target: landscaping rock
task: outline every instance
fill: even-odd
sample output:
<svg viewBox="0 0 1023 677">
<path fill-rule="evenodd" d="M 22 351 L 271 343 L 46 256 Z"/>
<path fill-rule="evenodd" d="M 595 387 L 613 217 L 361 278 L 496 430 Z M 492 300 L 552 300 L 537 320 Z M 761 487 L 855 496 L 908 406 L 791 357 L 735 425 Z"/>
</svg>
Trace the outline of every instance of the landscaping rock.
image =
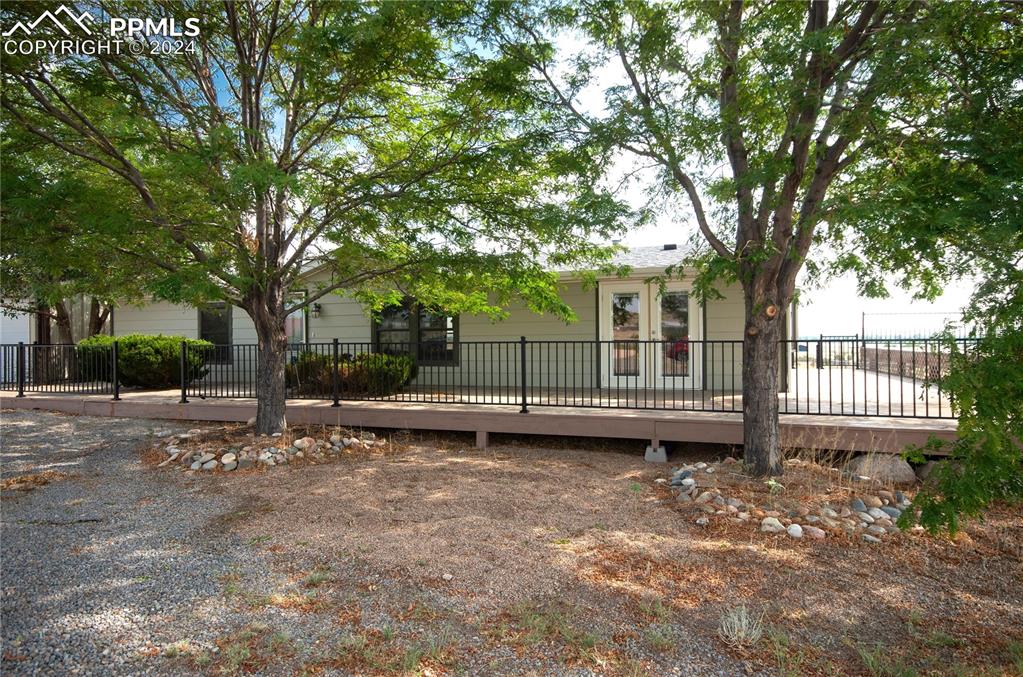
<svg viewBox="0 0 1023 677">
<path fill-rule="evenodd" d="M 894 520 L 901 518 L 902 511 L 897 508 L 890 506 L 883 506 L 880 510 L 884 512 Z"/>
<path fill-rule="evenodd" d="M 927 481 L 929 477 L 933 474 L 935 470 L 948 461 L 941 461 L 928 461 L 921 465 L 916 467 L 914 472 L 917 478 L 922 482 Z"/>
<path fill-rule="evenodd" d="M 293 442 L 293 446 L 298 450 L 304 450 L 315 447 L 317 443 L 315 439 L 311 437 L 303 437 Z"/>
<path fill-rule="evenodd" d="M 826 536 L 826 532 L 818 527 L 812 526 L 805 526 L 803 529 L 804 534 L 808 537 L 817 540 L 823 540 Z"/>
<path fill-rule="evenodd" d="M 691 478 L 686 478 L 681 481 L 680 485 L 683 491 L 692 492 L 696 487 L 696 481 Z"/>
<path fill-rule="evenodd" d="M 165 460 L 158 465 L 158 467 L 163 467 L 175 461 L 178 457 L 178 452 L 175 452 Z"/>
<path fill-rule="evenodd" d="M 884 505 L 883 501 L 877 496 L 869 495 L 863 497 L 863 501 L 865 505 L 869 508 L 879 508 Z"/>
<path fill-rule="evenodd" d="M 699 526 L 707 526 L 709 523 L 709 519 L 706 517 L 700 517 L 695 520 L 695 523 Z"/>
<path fill-rule="evenodd" d="M 789 525 L 786 531 L 790 537 L 798 539 L 802 538 L 803 534 L 803 528 L 798 524 L 794 523 Z"/>
<path fill-rule="evenodd" d="M 228 471 L 232 471 L 238 467 L 238 462 L 233 461 L 223 464 L 223 470 Z"/>
<path fill-rule="evenodd" d="M 238 469 L 247 469 L 253 467 L 256 462 L 249 458 L 244 458 L 239 461 L 237 465 Z"/>
<path fill-rule="evenodd" d="M 217 467 L 218 463 L 215 459 L 213 459 L 201 464 L 202 470 L 212 470 Z"/>
<path fill-rule="evenodd" d="M 250 426 L 254 426 L 256 423 L 257 418 L 255 416 L 251 417 L 247 420 L 246 425 Z"/>
<path fill-rule="evenodd" d="M 858 513 L 861 512 L 866 512 L 867 508 L 866 504 L 862 500 L 858 498 L 853 498 L 850 502 L 851 509 Z"/>
<path fill-rule="evenodd" d="M 229 463 L 235 462 L 237 459 L 237 454 L 228 452 L 221 457 L 221 462 L 226 465 Z"/>
<path fill-rule="evenodd" d="M 917 477 L 909 463 L 899 456 L 888 454 L 870 454 L 857 457 L 850 461 L 846 468 L 850 473 L 866 475 L 883 483 L 912 484 L 917 481 Z"/>
<path fill-rule="evenodd" d="M 215 459 L 215 454 L 208 452 L 203 454 L 197 459 L 200 464 L 205 464 L 211 460 Z"/>
<path fill-rule="evenodd" d="M 192 462 L 189 468 L 191 470 L 197 470 L 201 468 L 203 464 L 199 461 L 197 460 L 193 462 Z"/>
<path fill-rule="evenodd" d="M 776 517 L 765 517 L 761 522 L 761 531 L 769 533 L 780 533 L 786 530 L 785 528 Z"/>
<path fill-rule="evenodd" d="M 869 543 L 878 544 L 882 542 L 879 538 L 870 534 L 862 534 L 862 540 Z"/>
<path fill-rule="evenodd" d="M 869 513 L 863 512 L 858 512 L 857 517 L 863 522 L 869 524 L 873 524 L 875 520 Z"/>
<path fill-rule="evenodd" d="M 884 511 L 879 508 L 875 507 L 870 507 L 867 512 L 870 516 L 876 520 L 886 519 L 888 516 Z"/>
</svg>

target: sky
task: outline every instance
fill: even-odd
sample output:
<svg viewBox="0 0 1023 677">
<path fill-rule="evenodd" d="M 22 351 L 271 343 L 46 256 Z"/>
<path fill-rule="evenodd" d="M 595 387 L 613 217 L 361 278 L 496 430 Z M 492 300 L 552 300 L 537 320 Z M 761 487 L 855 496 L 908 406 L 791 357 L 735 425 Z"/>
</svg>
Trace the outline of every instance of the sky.
<svg viewBox="0 0 1023 677">
<path fill-rule="evenodd" d="M 798 312 L 798 332 L 801 338 L 821 335 L 850 335 L 860 333 L 866 320 L 867 335 L 897 335 L 910 336 L 934 333 L 943 327 L 947 319 L 957 319 L 968 302 L 973 290 L 972 282 L 963 282 L 947 288 L 942 296 L 932 302 L 913 300 L 911 292 L 900 289 L 894 283 L 887 285 L 891 297 L 884 299 L 869 299 L 858 296 L 854 275 L 849 274 L 815 283 L 806 279 L 805 271 L 797 284 L 803 291 Z M 691 208 L 684 198 L 659 210 L 657 222 L 622 235 L 621 244 L 627 247 L 672 244 L 677 244 L 681 253 L 695 229 Z M 605 89 L 623 81 L 624 73 L 613 59 L 597 69 L 593 83 L 578 93 L 577 104 L 582 111 L 599 116 L 606 111 L 604 97 Z M 640 173 L 638 179 L 626 185 L 618 195 L 636 208 L 648 200 L 644 191 L 653 178 Z M 554 40 L 563 54 L 573 54 L 586 49 L 586 42 L 578 35 L 562 34 Z M 616 179 L 635 167 L 631 159 L 621 159 L 609 173 L 609 185 L 615 185 Z M 703 167 L 701 173 L 711 176 L 729 173 L 725 165 L 718 167 Z M 563 76 L 567 71 L 564 60 L 551 68 L 556 78 Z M 707 43 L 700 42 L 692 46 L 697 50 L 707 48 Z"/>
<path fill-rule="evenodd" d="M 844 275 L 826 281 L 817 288 L 811 288 L 804 276 L 799 285 L 804 291 L 798 311 L 798 331 L 801 338 L 822 335 L 851 335 L 859 333 L 866 313 L 867 335 L 914 335 L 935 332 L 944 325 L 945 318 L 959 315 L 973 291 L 972 284 L 965 282 L 949 287 L 941 297 L 932 303 L 912 299 L 912 294 L 889 284 L 890 299 L 871 299 L 860 297 L 857 292 L 855 278 L 851 275 Z M 626 233 L 620 243 L 629 247 L 676 243 L 683 248 L 691 233 L 689 226 L 672 224 L 668 218 L 662 218 L 659 223 Z"/>
</svg>

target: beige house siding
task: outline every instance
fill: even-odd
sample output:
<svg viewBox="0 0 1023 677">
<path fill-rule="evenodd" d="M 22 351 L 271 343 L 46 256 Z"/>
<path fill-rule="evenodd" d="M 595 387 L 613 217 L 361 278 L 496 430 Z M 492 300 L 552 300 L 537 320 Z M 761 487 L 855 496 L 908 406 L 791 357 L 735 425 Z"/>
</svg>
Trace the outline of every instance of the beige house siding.
<svg viewBox="0 0 1023 677">
<path fill-rule="evenodd" d="M 737 283 L 718 288 L 724 298 L 711 300 L 706 303 L 705 339 L 709 342 L 704 345 L 707 377 L 705 385 L 710 390 L 729 390 L 741 388 L 742 346 L 745 309 L 742 289 Z"/>
<path fill-rule="evenodd" d="M 527 357 L 531 383 L 550 388 L 589 388 L 599 385 L 599 369 L 607 369 L 608 355 L 601 355 L 593 343 L 547 344 L 542 342 L 593 342 L 598 336 L 598 292 L 575 280 L 565 280 L 561 289 L 562 297 L 574 310 L 578 318 L 570 323 L 553 316 L 535 314 L 519 302 L 511 305 L 505 318 L 495 321 L 484 315 L 462 315 L 459 319 L 459 360 L 455 366 L 420 366 L 417 386 L 486 385 L 500 387 L 517 387 L 520 373 L 518 337 L 526 336 L 531 343 Z M 738 284 L 721 289 L 724 298 L 709 301 L 701 319 L 693 325 L 701 327 L 704 335 L 693 338 L 711 341 L 702 347 L 703 356 L 698 355 L 698 344 L 693 344 L 693 359 L 700 359 L 707 389 L 724 390 L 741 387 L 741 345 L 734 342 L 742 340 L 743 298 Z M 372 350 L 372 318 L 356 299 L 331 293 L 316 301 L 320 306 L 319 317 L 307 317 L 308 342 L 327 344 L 338 338 L 345 352 L 355 353 Z M 128 306 L 116 309 L 114 334 L 146 333 L 198 337 L 198 310 L 193 307 L 157 302 L 142 307 Z M 244 310 L 232 308 L 232 342 L 237 345 L 256 344 L 255 328 Z M 314 292 L 317 282 L 326 281 L 313 277 L 306 289 Z M 498 346 L 493 342 L 509 342 Z"/>
<path fill-rule="evenodd" d="M 122 306 L 115 309 L 114 336 L 121 336 L 131 334 L 158 334 L 188 338 L 199 338 L 199 312 L 196 307 L 174 304 L 162 300 L 142 306 Z M 231 330 L 233 344 L 243 344 L 256 343 L 257 339 L 253 323 L 244 310 L 232 306 Z"/>
<path fill-rule="evenodd" d="M 121 306 L 114 310 L 114 336 L 121 336 L 131 334 L 155 334 L 198 338 L 198 310 L 193 307 L 172 304 L 168 302 L 158 301 L 142 306 Z"/>
</svg>

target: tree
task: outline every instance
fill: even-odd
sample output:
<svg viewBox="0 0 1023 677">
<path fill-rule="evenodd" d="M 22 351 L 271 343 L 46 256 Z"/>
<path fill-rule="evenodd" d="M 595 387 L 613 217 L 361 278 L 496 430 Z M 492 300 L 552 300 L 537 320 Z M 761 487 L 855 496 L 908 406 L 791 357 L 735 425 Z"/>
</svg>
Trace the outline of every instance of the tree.
<svg viewBox="0 0 1023 677">
<path fill-rule="evenodd" d="M 0 145 L 0 154 L 4 157 L 3 180 L 3 198 L 0 209 L 4 230 L 0 245 L 0 262 L 4 271 L 0 281 L 0 308 L 9 312 L 33 313 L 45 319 L 45 329 L 51 320 L 56 323 L 58 343 L 74 344 L 71 302 L 81 296 L 88 297 L 88 314 L 84 327 L 87 336 L 99 333 L 108 319 L 114 303 L 141 299 L 145 271 L 133 265 L 118 264 L 108 245 L 108 238 L 100 237 L 98 231 L 108 236 L 115 235 L 110 224 L 128 222 L 128 212 L 117 205 L 132 198 L 124 189 L 117 200 L 110 180 L 105 187 L 101 170 L 87 166 L 69 167 L 60 153 L 26 131 L 8 127 Z M 45 334 L 38 339 L 44 343 L 50 343 Z"/>
<path fill-rule="evenodd" d="M 919 51 L 926 50 L 935 22 L 935 9 L 922 2 L 826 2 L 782 3 L 601 1 L 507 6 L 495 3 L 480 21 L 493 28 L 493 45 L 510 59 L 526 64 L 548 88 L 548 104 L 559 109 L 573 138 L 597 155 L 617 151 L 655 172 L 653 191 L 667 200 L 684 202 L 698 229 L 696 289 L 706 295 L 719 276 L 737 277 L 744 291 L 745 327 L 742 370 L 745 463 L 754 475 L 775 475 L 783 472 L 778 433 L 779 342 L 784 311 L 792 300 L 800 272 L 829 233 L 823 225 L 834 207 L 851 199 L 846 180 L 853 172 L 883 171 L 886 149 L 877 147 L 873 131 L 895 123 L 902 103 L 913 98 L 933 75 L 920 67 Z M 610 77 L 615 81 L 604 89 L 603 111 L 581 102 Z M 559 54 L 556 46 L 580 42 L 586 47 L 578 54 Z M 959 14 L 991 11 L 989 5 L 957 7 Z"/>
<path fill-rule="evenodd" d="M 1023 199 L 1023 91 L 1018 87 L 1023 70 L 1023 35 L 1019 14 L 1007 6 L 965 15 L 952 5 L 939 5 L 934 10 L 935 31 L 929 49 L 919 54 L 921 68 L 933 74 L 915 100 L 906 101 L 898 115 L 905 123 L 872 130 L 877 146 L 889 153 L 881 171 L 856 172 L 849 179 L 849 194 L 855 196 L 832 214 L 833 241 L 842 245 L 835 260 L 839 268 L 857 272 L 863 289 L 883 291 L 883 276 L 897 274 L 900 283 L 926 298 L 936 295 L 945 285 L 978 281 L 964 320 L 975 328 L 970 341 L 956 341 L 951 332 L 944 340 L 951 357 L 949 374 L 940 380 L 942 389 L 950 398 L 960 423 L 955 442 L 936 441 L 910 452 L 918 461 L 939 450 L 948 455 L 913 501 L 919 512 L 905 512 L 904 524 L 917 520 L 931 530 L 957 531 L 963 518 L 979 516 L 993 501 L 1023 501 Z"/>
<path fill-rule="evenodd" d="M 222 4 L 161 2 L 144 5 L 147 14 L 173 18 L 179 27 L 196 18 L 202 30 L 175 54 L 152 48 L 167 41 L 145 37 L 143 53 L 54 56 L 11 56 L 3 59 L 3 127 L 22 129 L 61 151 L 65 167 L 91 166 L 89 187 L 113 199 L 128 214 L 124 220 L 89 219 L 82 240 L 108 242 L 113 254 L 147 270 L 146 290 L 157 297 L 185 303 L 224 298 L 251 316 L 258 336 L 257 430 L 269 434 L 285 427 L 285 318 L 329 293 L 342 291 L 380 300 L 398 285 L 427 304 L 442 303 L 451 311 L 499 312 L 499 304 L 514 293 L 535 309 L 571 315 L 556 293 L 556 279 L 537 263 L 546 252 L 563 265 L 600 257 L 601 249 L 588 244 L 589 236 L 617 229 L 626 213 L 609 196 L 592 188 L 592 166 L 587 157 L 558 143 L 532 97 L 522 95 L 522 80 L 485 55 L 468 32 L 469 7 L 460 3 L 249 1 Z M 326 266 L 332 279 L 293 303 L 287 293 L 303 271 L 314 265 Z M 133 16 L 141 10 L 136 2 L 87 6 L 95 15 Z M 8 20 L 31 19 L 41 8 L 30 3 L 10 7 Z"/>
</svg>

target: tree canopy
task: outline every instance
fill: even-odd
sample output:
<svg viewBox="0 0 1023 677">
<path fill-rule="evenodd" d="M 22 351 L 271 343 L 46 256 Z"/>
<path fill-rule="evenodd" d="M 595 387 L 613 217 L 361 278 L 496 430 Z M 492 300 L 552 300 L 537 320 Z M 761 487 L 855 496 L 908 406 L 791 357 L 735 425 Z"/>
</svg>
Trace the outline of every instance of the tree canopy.
<svg viewBox="0 0 1023 677">
<path fill-rule="evenodd" d="M 920 70 L 931 75 L 923 81 L 918 98 L 908 102 L 896 122 L 874 130 L 880 166 L 854 174 L 849 180 L 850 199 L 836 209 L 831 221 L 837 251 L 836 267 L 858 273 L 863 291 L 883 294 L 883 276 L 896 276 L 899 282 L 927 299 L 953 284 L 977 284 L 963 320 L 976 328 L 970 340 L 956 340 L 951 331 L 944 341 L 953 355 L 950 372 L 940 385 L 949 394 L 959 420 L 958 440 L 952 444 L 935 442 L 911 454 L 920 461 L 928 451 L 950 453 L 949 462 L 941 464 L 915 502 L 922 512 L 906 514 L 907 521 L 918 518 L 927 528 L 957 530 L 963 518 L 977 516 L 995 501 L 1023 501 L 1023 287 L 1023 88 L 1023 32 L 1018 14 L 999 4 L 984 12 L 966 12 L 947 4 L 934 7 L 936 30 L 918 54 Z"/>
<path fill-rule="evenodd" d="M 73 220 L 81 243 L 100 243 L 144 272 L 145 292 L 178 303 L 225 299 L 249 312 L 266 353 L 267 383 L 283 384 L 283 323 L 286 315 L 336 290 L 361 295 L 378 305 L 399 290 L 429 304 L 442 304 L 453 312 L 499 312 L 510 296 L 521 296 L 533 309 L 571 317 L 571 309 L 560 300 L 549 264 L 589 266 L 607 253 L 596 242 L 622 226 L 629 213 L 599 186 L 591 157 L 562 141 L 525 82 L 488 55 L 471 33 L 471 4 L 425 2 L 311 2 L 272 0 L 234 3 L 81 3 L 98 16 L 148 15 L 199 19 L 201 30 L 191 49 L 171 54 L 148 52 L 157 39 L 146 38 L 144 53 L 13 56 L 3 59 L 2 126 L 24 132 L 49 145 L 49 162 L 23 177 L 29 183 L 18 191 L 41 200 L 56 183 L 70 181 L 94 199 L 75 205 L 87 218 Z M 292 301 L 287 291 L 313 265 L 329 271 L 329 281 L 310 289 L 302 301 Z M 258 419 L 266 431 L 283 426 L 283 395 L 273 395 L 275 413 Z M 6 7 L 10 20 L 33 17 L 39 7 L 31 3 Z"/>
<path fill-rule="evenodd" d="M 837 236 L 828 226 L 835 210 L 863 198 L 851 177 L 883 176 L 890 156 L 883 130 L 899 125 L 906 111 L 941 104 L 933 98 L 918 100 L 930 91 L 929 52 L 949 16 L 992 11 L 959 4 L 946 8 L 912 2 L 831 2 L 793 3 L 596 1 L 492 4 L 481 20 L 492 27 L 491 44 L 511 61 L 525 65 L 548 87 L 547 100 L 582 148 L 593 155 L 627 157 L 654 180 L 652 192 L 695 228 L 694 248 L 688 261 L 699 267 L 695 290 L 707 295 L 721 276 L 737 278 L 743 286 L 746 310 L 743 367 L 744 447 L 747 465 L 757 474 L 776 474 L 782 471 L 777 431 L 778 340 L 784 312 L 794 296 L 797 278 L 807 262 L 827 256 L 826 243 Z M 583 105 L 596 89 L 602 90 L 602 107 Z M 566 54 L 565 44 L 580 46 Z"/>
</svg>

